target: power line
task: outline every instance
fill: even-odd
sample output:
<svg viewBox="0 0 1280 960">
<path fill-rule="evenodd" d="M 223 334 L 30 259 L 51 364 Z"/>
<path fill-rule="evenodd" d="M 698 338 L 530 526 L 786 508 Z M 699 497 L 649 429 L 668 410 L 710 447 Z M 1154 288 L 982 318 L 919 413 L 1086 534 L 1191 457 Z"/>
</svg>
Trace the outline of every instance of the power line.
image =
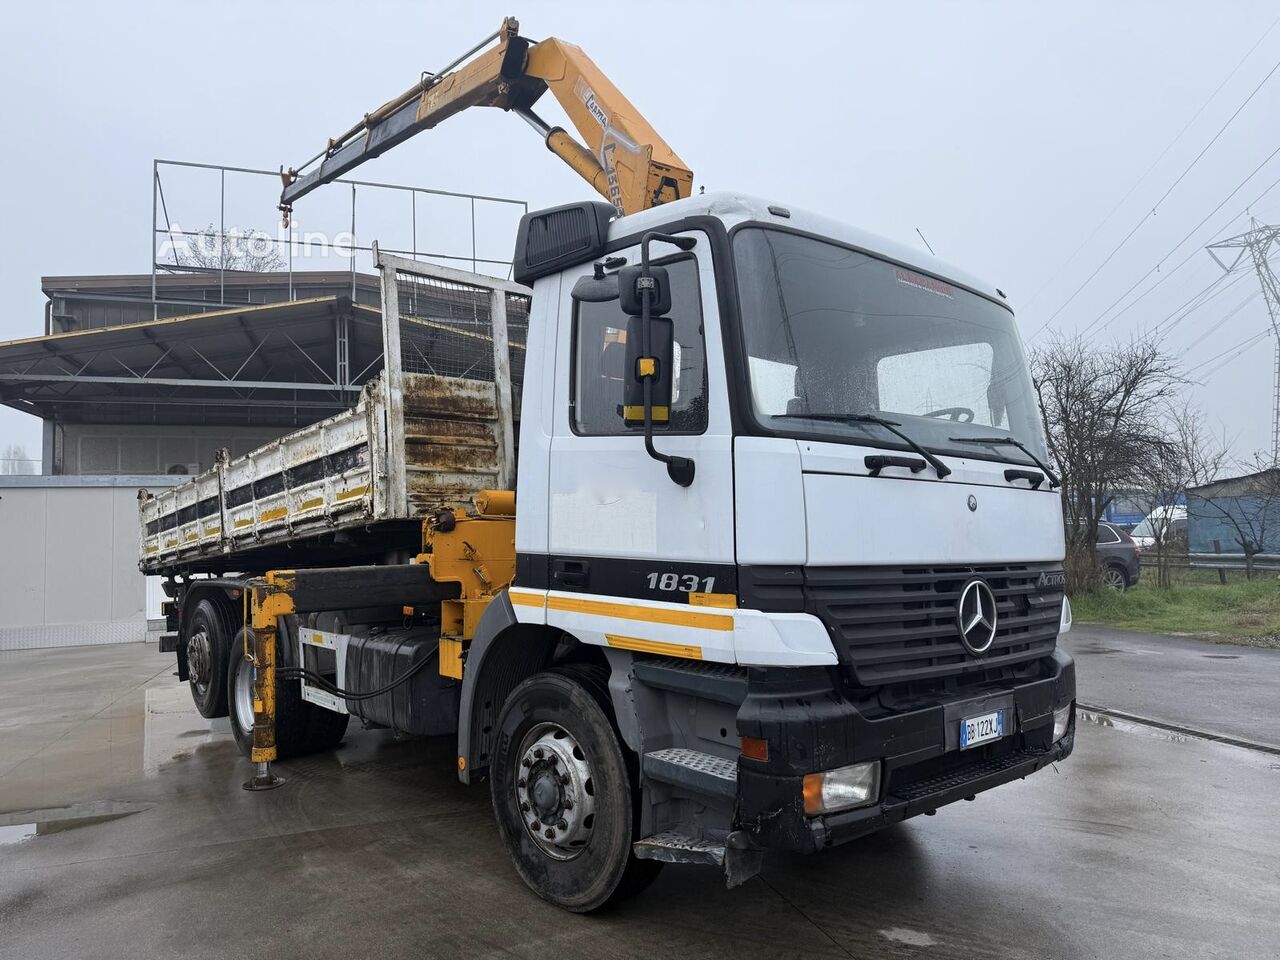
<svg viewBox="0 0 1280 960">
<path fill-rule="evenodd" d="M 1202 380 L 1213 374 L 1243 353 L 1257 342 L 1271 335 L 1271 330 L 1267 328 L 1219 354 L 1188 369 L 1186 373 L 1192 373 L 1226 356 L 1224 361 L 1200 376 Z"/>
<path fill-rule="evenodd" d="M 1199 247 L 1190 251 L 1186 257 L 1170 270 L 1161 272 L 1161 277 L 1141 294 L 1122 308 L 1113 316 L 1107 320 L 1104 329 L 1134 306 L 1161 285 L 1199 254 Z M 1280 178 L 1278 178 L 1265 189 L 1254 200 L 1228 221 L 1212 236 L 1210 243 L 1229 230 L 1236 220 L 1245 215 L 1274 189 L 1280 185 Z M 1127 292 L 1110 305 L 1101 315 L 1102 317 L 1127 296 Z M 1176 246 L 1168 252 L 1157 267 L 1177 249 Z"/>
<path fill-rule="evenodd" d="M 1168 315 L 1151 329 L 1151 333 L 1158 334 L 1163 338 L 1192 314 L 1236 285 L 1248 275 L 1237 274 L 1213 293 L 1200 299 L 1195 304 L 1188 301 Z M 1229 274 L 1222 274 L 1191 300 L 1195 300 L 1210 289 L 1226 280 Z"/>
<path fill-rule="evenodd" d="M 1158 208 L 1191 171 L 1245 107 L 1280 68 L 1280 59 L 1271 69 L 1232 114 L 1153 206 L 1121 240 L 1095 269 L 1058 308 L 1032 336 L 1036 336 L 1060 314 L 1111 261 L 1137 231 L 1150 217 L 1154 216 Z"/>
<path fill-rule="evenodd" d="M 1255 300 L 1261 295 L 1261 290 L 1250 293 L 1247 297 L 1205 330 L 1195 339 L 1182 350 L 1181 355 L 1185 356 L 1191 350 L 1237 314 L 1246 306 Z"/>
<path fill-rule="evenodd" d="M 1026 305 L 1028 307 L 1037 300 L 1040 295 L 1063 271 L 1108 223 L 1190 128 L 1275 27 L 1280 21 L 1278 16 L 1240 59 L 1229 73 L 1173 138 L 1138 179 L 1121 198 L 1106 216 L 1070 255 L 1034 293 Z"/>
<path fill-rule="evenodd" d="M 1103 311 L 1081 332 L 1082 336 L 1090 332 L 1117 305 L 1153 273 L 1159 270 L 1164 261 L 1185 243 L 1259 172 L 1275 157 L 1280 153 L 1280 147 L 1277 147 L 1208 214 L 1203 218 L 1156 263 Z M 1229 221 L 1228 225 L 1249 211 L 1247 207 Z M 1120 315 L 1122 311 L 1106 321 L 1104 328 Z M 1280 181 L 1279 179 L 1264 191 L 1263 196 Z M 1047 327 L 1052 318 L 1049 318 L 1041 328 Z M 1173 270 L 1180 268 L 1186 260 Z"/>
</svg>

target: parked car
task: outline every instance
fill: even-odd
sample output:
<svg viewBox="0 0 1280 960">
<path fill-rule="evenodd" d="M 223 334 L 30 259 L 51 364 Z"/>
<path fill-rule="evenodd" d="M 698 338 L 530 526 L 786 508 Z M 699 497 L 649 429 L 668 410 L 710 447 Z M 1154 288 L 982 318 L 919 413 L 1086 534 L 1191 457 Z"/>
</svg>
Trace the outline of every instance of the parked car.
<svg viewBox="0 0 1280 960">
<path fill-rule="evenodd" d="M 1187 541 L 1187 522 L 1188 514 L 1186 505 L 1171 505 L 1156 508 L 1132 529 L 1131 534 L 1136 544 L 1142 549 L 1153 549 L 1156 544 L 1156 533 L 1163 533 L 1167 546 L 1180 545 L 1185 549 Z"/>
<path fill-rule="evenodd" d="M 1110 523 L 1099 523 L 1095 551 L 1102 568 L 1101 577 L 1103 586 L 1121 592 L 1137 584 L 1141 574 L 1141 547 L 1130 534 Z"/>
</svg>

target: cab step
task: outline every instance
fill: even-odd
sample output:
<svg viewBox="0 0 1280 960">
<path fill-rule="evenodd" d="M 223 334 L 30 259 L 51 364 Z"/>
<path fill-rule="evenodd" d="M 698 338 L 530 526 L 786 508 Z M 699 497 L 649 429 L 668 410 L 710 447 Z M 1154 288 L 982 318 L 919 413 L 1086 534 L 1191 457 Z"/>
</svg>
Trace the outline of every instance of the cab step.
<svg viewBox="0 0 1280 960">
<path fill-rule="evenodd" d="M 675 831 L 667 831 L 636 841 L 633 845 L 633 852 L 637 858 L 676 863 L 704 864 L 719 867 L 724 867 L 726 848 L 725 844 L 707 840 L 700 840 Z"/>
<path fill-rule="evenodd" d="M 751 848 L 744 834 L 738 832 L 730 833 L 725 842 L 700 839 L 670 829 L 633 843 L 633 853 L 639 859 L 648 859 L 668 863 L 709 865 L 722 870 L 728 888 L 737 887 L 759 873 L 763 864 L 763 850 Z"/>
<path fill-rule="evenodd" d="M 709 796 L 722 797 L 731 799 L 736 796 L 737 764 L 735 760 L 730 760 L 692 749 L 680 747 L 659 750 L 646 753 L 643 760 L 643 773 L 649 778 Z"/>
</svg>

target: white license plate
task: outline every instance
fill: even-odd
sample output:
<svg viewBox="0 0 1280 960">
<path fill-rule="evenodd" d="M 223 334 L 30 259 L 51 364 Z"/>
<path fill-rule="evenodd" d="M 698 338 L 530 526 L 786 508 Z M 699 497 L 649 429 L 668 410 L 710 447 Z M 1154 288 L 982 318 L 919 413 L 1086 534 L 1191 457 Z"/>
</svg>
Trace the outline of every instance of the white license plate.
<svg viewBox="0 0 1280 960">
<path fill-rule="evenodd" d="M 963 719 L 960 724 L 960 749 L 965 749 L 1000 738 L 1004 735 L 1002 711 L 997 711 L 989 714 Z"/>
</svg>

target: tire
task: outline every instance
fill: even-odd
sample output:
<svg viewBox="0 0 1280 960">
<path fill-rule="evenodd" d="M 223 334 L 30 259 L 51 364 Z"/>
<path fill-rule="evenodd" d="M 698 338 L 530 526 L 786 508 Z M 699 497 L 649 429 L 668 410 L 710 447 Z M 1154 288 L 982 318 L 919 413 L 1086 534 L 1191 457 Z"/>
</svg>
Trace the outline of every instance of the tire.
<svg viewBox="0 0 1280 960">
<path fill-rule="evenodd" d="M 233 624 L 230 617 L 222 605 L 210 599 L 200 599 L 191 613 L 187 638 L 186 660 L 189 677 L 188 681 L 193 700 L 200 714 L 206 718 L 216 718 L 228 715 L 227 686 L 225 682 Z"/>
<path fill-rule="evenodd" d="M 278 759 L 284 759 L 332 749 L 340 743 L 349 722 L 349 715 L 326 710 L 302 699 L 298 681 L 276 678 L 276 745 Z M 238 747 L 247 758 L 251 755 L 253 736 L 252 693 L 253 665 L 240 654 L 248 631 L 243 627 L 236 635 L 233 648 L 237 651 L 228 665 L 226 686 L 232 732 Z"/>
<path fill-rule="evenodd" d="M 634 760 L 623 747 L 612 719 L 605 671 L 593 666 L 573 665 L 534 675 L 518 686 L 507 699 L 498 721 L 498 737 L 491 768 L 492 801 L 500 834 L 523 881 L 541 898 L 572 912 L 587 913 L 607 908 L 643 890 L 657 876 L 661 863 L 636 859 L 631 848 L 638 835 L 638 798 Z"/>
<path fill-rule="evenodd" d="M 1119 593 L 1123 593 L 1128 589 L 1127 575 L 1123 569 L 1114 565 L 1107 565 L 1102 572 L 1102 586 Z"/>
</svg>

